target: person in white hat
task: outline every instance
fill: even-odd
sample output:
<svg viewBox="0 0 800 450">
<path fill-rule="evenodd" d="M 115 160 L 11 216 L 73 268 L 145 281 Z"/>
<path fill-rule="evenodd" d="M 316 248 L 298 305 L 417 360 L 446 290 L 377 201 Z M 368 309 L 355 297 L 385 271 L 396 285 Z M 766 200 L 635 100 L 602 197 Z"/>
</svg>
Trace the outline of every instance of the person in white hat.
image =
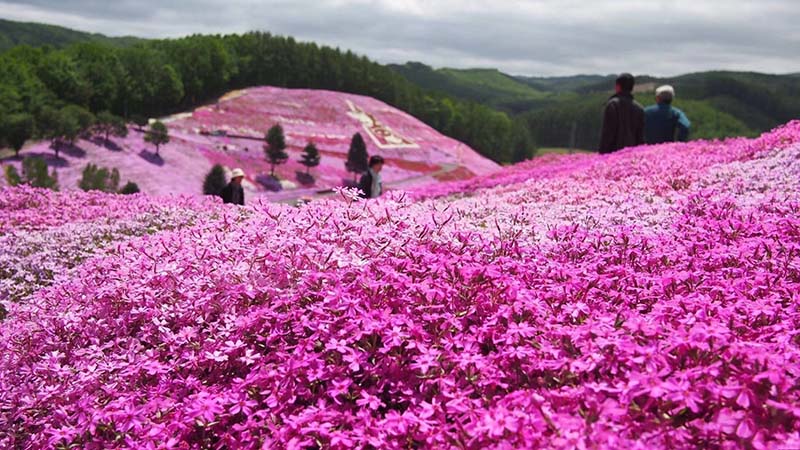
<svg viewBox="0 0 800 450">
<path fill-rule="evenodd" d="M 664 85 L 657 88 L 655 93 L 657 105 L 648 106 L 645 110 L 645 141 L 649 144 L 658 144 L 668 142 L 680 141 L 683 142 L 688 141 L 691 123 L 685 113 L 679 109 L 672 106 L 672 102 L 675 96 L 675 91 L 673 87 L 669 85 Z"/>
<path fill-rule="evenodd" d="M 221 192 L 221 196 L 223 200 L 223 203 L 229 204 L 244 205 L 244 191 L 242 187 L 242 181 L 245 176 L 244 170 L 237 168 L 231 172 L 231 180 Z"/>
</svg>

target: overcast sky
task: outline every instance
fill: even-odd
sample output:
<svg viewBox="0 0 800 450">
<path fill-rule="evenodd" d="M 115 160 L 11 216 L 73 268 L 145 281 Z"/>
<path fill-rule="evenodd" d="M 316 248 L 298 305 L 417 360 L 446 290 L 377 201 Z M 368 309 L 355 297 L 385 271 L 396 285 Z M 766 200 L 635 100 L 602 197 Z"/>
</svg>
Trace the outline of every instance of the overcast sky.
<svg viewBox="0 0 800 450">
<path fill-rule="evenodd" d="M 541 76 L 630 71 L 637 74 L 668 75 L 715 69 L 749 70 L 773 73 L 800 72 L 800 0 L 517 0 L 264 0 L 54 0 L 0 1 L 0 17 L 12 20 L 43 22 L 115 36 L 177 37 L 195 33 L 237 33 L 253 30 L 262 30 L 356 51 L 384 63 L 419 61 L 437 67 L 496 67 L 511 74 Z"/>
</svg>

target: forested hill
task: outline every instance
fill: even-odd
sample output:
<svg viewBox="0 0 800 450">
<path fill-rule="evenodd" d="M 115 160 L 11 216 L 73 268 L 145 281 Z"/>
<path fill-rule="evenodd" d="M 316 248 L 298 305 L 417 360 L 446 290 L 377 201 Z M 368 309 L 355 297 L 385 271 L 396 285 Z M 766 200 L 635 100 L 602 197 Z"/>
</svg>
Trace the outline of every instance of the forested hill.
<svg viewBox="0 0 800 450">
<path fill-rule="evenodd" d="M 422 89 L 391 69 L 350 52 L 260 32 L 253 32 L 242 35 L 210 36 L 197 35 L 179 39 L 142 41 L 126 47 L 95 41 L 68 44 L 65 48 L 17 46 L 0 54 L 0 146 L 16 140 L 20 135 L 51 139 L 69 129 L 72 136 L 79 123 L 89 124 L 91 115 L 106 111 L 132 120 L 189 110 L 208 102 L 231 90 L 262 85 L 292 88 L 322 89 L 371 96 L 413 115 L 444 134 L 463 142 L 494 161 L 505 162 L 522 159 L 533 151 L 533 145 L 523 122 L 482 104 Z M 50 27 L 42 25 L 40 40 L 44 40 Z M 264 131 L 274 124 L 264 124 Z"/>
<path fill-rule="evenodd" d="M 109 37 L 99 34 L 81 32 L 58 26 L 33 23 L 24 23 L 0 19 L 0 52 L 8 50 L 18 45 L 42 46 L 49 45 L 56 47 L 62 47 L 81 42 L 100 42 L 112 45 L 123 46 L 131 45 L 142 40 L 134 37 Z"/>
<path fill-rule="evenodd" d="M 568 77 L 514 77 L 492 69 L 474 69 L 468 70 L 436 69 L 417 63 L 391 67 L 424 88 L 443 91 L 453 96 L 481 101 L 525 121 L 533 138 L 540 147 L 573 147 L 595 149 L 600 131 L 602 105 L 612 93 L 615 75 L 580 75 Z M 654 103 L 653 89 L 659 84 L 672 84 L 677 90 L 676 106 L 685 110 L 693 123 L 693 138 L 721 138 L 733 136 L 754 136 L 800 116 L 800 76 L 734 72 L 703 72 L 667 78 L 637 76 L 637 100 L 646 105 Z"/>
</svg>

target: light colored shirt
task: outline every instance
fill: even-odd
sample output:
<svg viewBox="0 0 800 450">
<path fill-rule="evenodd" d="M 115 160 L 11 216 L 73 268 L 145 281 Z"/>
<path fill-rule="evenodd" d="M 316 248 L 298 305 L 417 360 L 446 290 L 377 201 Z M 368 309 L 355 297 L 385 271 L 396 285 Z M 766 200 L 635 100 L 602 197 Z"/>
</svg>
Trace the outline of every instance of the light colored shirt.
<svg viewBox="0 0 800 450">
<path fill-rule="evenodd" d="M 380 174 L 375 172 L 371 169 L 367 169 L 372 177 L 372 184 L 371 188 L 372 194 L 371 198 L 376 198 L 380 196 L 382 192 L 382 180 Z"/>
</svg>

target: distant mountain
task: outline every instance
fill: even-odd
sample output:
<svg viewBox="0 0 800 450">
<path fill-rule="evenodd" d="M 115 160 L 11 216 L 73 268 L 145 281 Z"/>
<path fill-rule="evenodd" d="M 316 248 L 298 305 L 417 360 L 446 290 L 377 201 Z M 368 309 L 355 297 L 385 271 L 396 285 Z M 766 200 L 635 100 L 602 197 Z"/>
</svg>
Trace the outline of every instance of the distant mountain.
<svg viewBox="0 0 800 450">
<path fill-rule="evenodd" d="M 49 45 L 56 47 L 64 47 L 74 43 L 85 42 L 101 42 L 117 46 L 128 46 L 142 40 L 134 37 L 125 37 L 113 38 L 102 35 L 77 31 L 62 27 L 43 24 L 18 22 L 0 19 L 0 52 L 5 51 L 18 45 L 42 46 Z"/>
<path fill-rule="evenodd" d="M 419 62 L 412 62 L 402 65 L 390 65 L 391 68 L 422 88 L 441 92 L 461 98 L 486 104 L 499 109 L 513 111 L 517 109 L 519 104 L 528 104 L 543 100 L 547 97 L 547 93 L 514 77 L 501 72 L 496 69 L 435 69 Z"/>
<path fill-rule="evenodd" d="M 585 87 L 595 85 L 601 83 L 606 83 L 615 79 L 615 75 L 574 75 L 576 76 L 553 77 L 533 77 L 517 76 L 516 79 L 535 88 L 543 91 L 558 92 L 566 92 L 575 91 Z"/>
</svg>

